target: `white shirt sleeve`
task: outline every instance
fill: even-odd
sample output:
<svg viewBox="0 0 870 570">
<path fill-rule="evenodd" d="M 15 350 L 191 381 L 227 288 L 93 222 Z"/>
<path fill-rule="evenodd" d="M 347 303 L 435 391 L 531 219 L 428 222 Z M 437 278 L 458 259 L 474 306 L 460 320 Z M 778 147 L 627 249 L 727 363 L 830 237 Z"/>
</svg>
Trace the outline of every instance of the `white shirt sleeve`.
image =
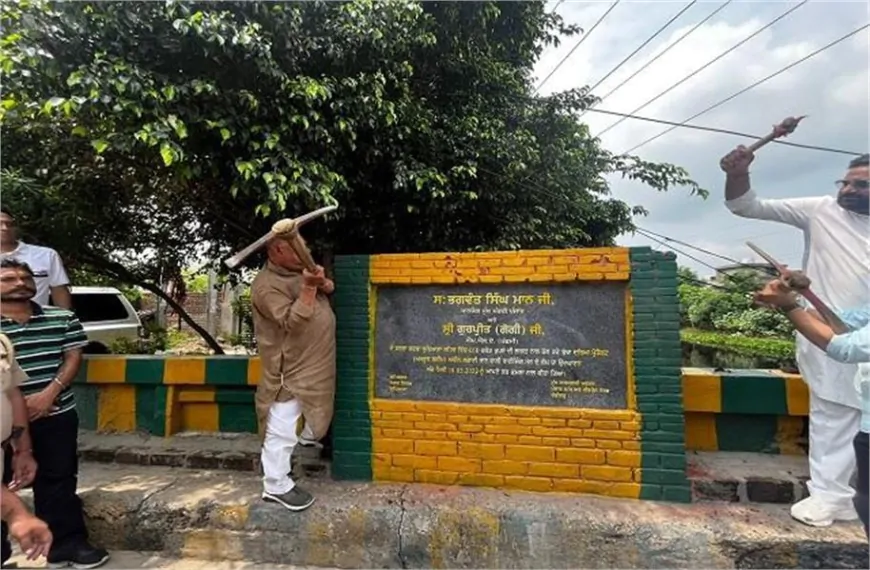
<svg viewBox="0 0 870 570">
<path fill-rule="evenodd" d="M 56 251 L 52 250 L 51 252 L 49 268 L 49 287 L 55 287 L 69 285 L 69 279 L 64 267 L 63 263 L 59 255 Z"/>
<path fill-rule="evenodd" d="M 759 199 L 752 189 L 745 194 L 733 200 L 725 201 L 726 206 L 731 212 L 740 217 L 772 221 L 783 223 L 802 229 L 806 229 L 815 211 L 826 199 L 825 197 L 798 198 L 784 199 Z"/>
</svg>

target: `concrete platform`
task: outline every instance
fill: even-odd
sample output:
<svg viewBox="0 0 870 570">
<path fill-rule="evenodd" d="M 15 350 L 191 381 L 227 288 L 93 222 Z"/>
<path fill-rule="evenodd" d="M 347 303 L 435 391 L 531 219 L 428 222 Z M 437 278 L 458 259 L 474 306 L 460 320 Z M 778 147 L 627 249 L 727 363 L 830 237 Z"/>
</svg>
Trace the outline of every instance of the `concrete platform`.
<svg viewBox="0 0 870 570">
<path fill-rule="evenodd" d="M 255 434 L 188 433 L 166 438 L 137 433 L 115 434 L 100 434 L 83 430 L 80 434 L 80 454 L 83 461 L 129 465 L 175 467 L 216 470 L 259 472 L 260 440 Z M 693 500 L 790 504 L 806 496 L 806 481 L 809 477 L 807 459 L 802 456 L 731 452 L 689 452 L 687 456 L 689 477 L 692 482 Z M 299 448 L 294 452 L 293 465 L 294 474 L 301 477 L 330 479 L 330 462 L 316 449 Z"/>
<path fill-rule="evenodd" d="M 252 473 L 83 463 L 80 488 L 94 540 L 111 549 L 156 552 L 168 557 L 348 568 L 868 568 L 867 542 L 858 524 L 844 524 L 825 529 L 805 527 L 791 520 L 785 507 L 715 503 L 681 505 L 592 497 L 422 485 L 352 484 L 313 480 L 301 482 L 318 498 L 314 506 L 304 513 L 292 513 L 260 500 L 260 479 Z"/>
<path fill-rule="evenodd" d="M 184 559 L 164 557 L 153 553 L 122 551 L 113 551 L 111 560 L 101 569 L 108 570 L 151 569 L 174 570 L 298 570 L 311 570 L 302 567 L 279 564 L 259 564 L 252 562 L 240 561 L 219 561 L 196 559 Z M 47 568 L 45 559 L 31 562 L 27 561 L 22 555 L 16 554 L 9 562 L 16 564 L 18 569 L 29 568 Z"/>
<path fill-rule="evenodd" d="M 779 455 L 739 452 L 688 452 L 687 457 L 687 466 L 688 476 L 692 484 L 693 501 L 713 501 L 791 504 L 809 495 L 805 484 L 809 478 L 808 462 L 806 456 L 788 455 Z"/>
</svg>

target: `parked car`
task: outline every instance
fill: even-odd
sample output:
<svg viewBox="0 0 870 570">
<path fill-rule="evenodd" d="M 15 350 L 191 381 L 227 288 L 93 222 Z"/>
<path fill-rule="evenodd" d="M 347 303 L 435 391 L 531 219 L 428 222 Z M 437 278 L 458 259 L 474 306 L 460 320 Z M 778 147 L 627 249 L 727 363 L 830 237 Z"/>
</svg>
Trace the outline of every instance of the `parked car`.
<svg viewBox="0 0 870 570">
<path fill-rule="evenodd" d="M 139 342 L 142 332 L 142 325 L 140 319 L 131 303 L 118 289 L 110 287 L 74 287 L 71 290 L 73 308 L 83 327 L 89 341 L 83 352 L 87 354 L 108 354 L 110 346 L 117 340 L 124 339 L 132 343 Z"/>
</svg>

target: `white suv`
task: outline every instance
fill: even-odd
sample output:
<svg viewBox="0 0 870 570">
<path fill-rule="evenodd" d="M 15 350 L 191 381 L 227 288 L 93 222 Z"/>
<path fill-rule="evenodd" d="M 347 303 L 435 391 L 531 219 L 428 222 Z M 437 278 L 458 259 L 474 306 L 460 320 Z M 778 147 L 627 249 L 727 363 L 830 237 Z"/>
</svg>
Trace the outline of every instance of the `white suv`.
<svg viewBox="0 0 870 570">
<path fill-rule="evenodd" d="M 110 287 L 79 287 L 73 286 L 71 290 L 73 308 L 83 327 L 89 341 L 83 352 L 91 354 L 108 354 L 113 342 L 122 338 L 132 343 L 139 342 L 142 330 L 141 322 L 133 306 L 120 290 Z"/>
</svg>

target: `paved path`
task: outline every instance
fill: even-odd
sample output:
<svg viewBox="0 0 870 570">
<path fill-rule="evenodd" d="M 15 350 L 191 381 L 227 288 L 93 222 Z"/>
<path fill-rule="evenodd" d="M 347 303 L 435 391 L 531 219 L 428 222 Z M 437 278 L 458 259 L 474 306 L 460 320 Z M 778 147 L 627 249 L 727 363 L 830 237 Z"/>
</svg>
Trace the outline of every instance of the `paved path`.
<svg viewBox="0 0 870 570">
<path fill-rule="evenodd" d="M 107 570 L 150 569 L 181 570 L 252 570 L 256 569 L 289 570 L 304 570 L 304 567 L 246 562 L 218 561 L 210 561 L 195 559 L 186 559 L 168 558 L 149 553 L 122 551 L 116 551 L 112 553 L 112 558 L 103 568 Z M 45 561 L 41 560 L 34 563 L 29 563 L 20 556 L 14 556 L 10 562 L 18 563 L 18 568 L 45 568 Z"/>
</svg>

